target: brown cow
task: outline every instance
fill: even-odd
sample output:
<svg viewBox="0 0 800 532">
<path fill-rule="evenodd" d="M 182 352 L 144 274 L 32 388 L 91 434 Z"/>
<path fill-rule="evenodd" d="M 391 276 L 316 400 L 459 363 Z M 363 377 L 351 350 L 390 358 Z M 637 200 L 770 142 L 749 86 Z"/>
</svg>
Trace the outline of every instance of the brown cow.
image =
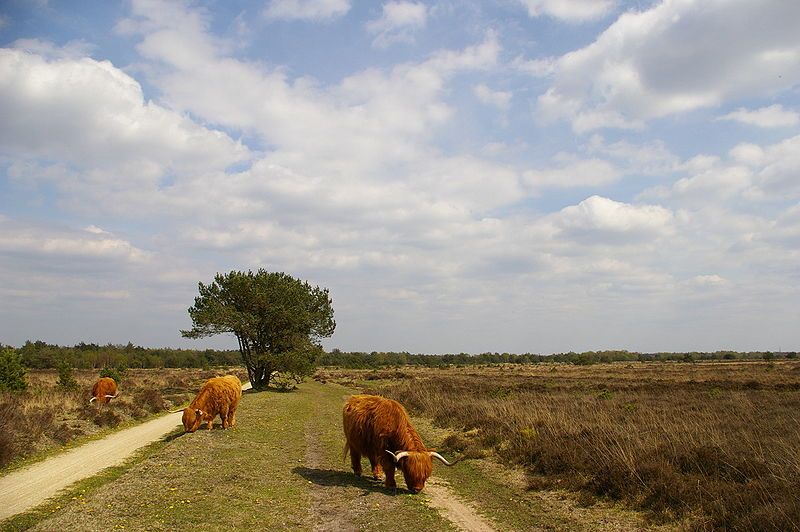
<svg viewBox="0 0 800 532">
<path fill-rule="evenodd" d="M 235 413 L 241 398 L 241 382 L 235 375 L 228 375 L 223 377 L 212 378 L 205 382 L 195 398 L 183 412 L 182 421 L 186 432 L 195 432 L 205 421 L 209 430 L 213 428 L 213 420 L 218 414 L 221 419 L 223 428 L 232 427 L 235 423 Z"/>
<path fill-rule="evenodd" d="M 110 399 L 116 398 L 118 395 L 116 382 L 111 377 L 102 377 L 92 386 L 92 397 L 89 402 L 91 403 L 96 400 L 100 404 L 104 404 L 110 401 Z"/>
<path fill-rule="evenodd" d="M 413 493 L 421 491 L 432 471 L 432 457 L 436 457 L 449 467 L 457 462 L 450 463 L 432 449 L 427 449 L 416 431 L 413 427 L 403 406 L 393 400 L 371 395 L 354 395 L 345 403 L 343 411 L 343 423 L 346 440 L 344 451 L 344 455 L 350 452 L 352 469 L 356 475 L 361 475 L 361 455 L 366 456 L 370 462 L 374 478 L 378 481 L 382 466 L 386 475 L 385 486 L 396 490 L 395 475 L 396 466 L 402 471 L 408 489 Z"/>
</svg>

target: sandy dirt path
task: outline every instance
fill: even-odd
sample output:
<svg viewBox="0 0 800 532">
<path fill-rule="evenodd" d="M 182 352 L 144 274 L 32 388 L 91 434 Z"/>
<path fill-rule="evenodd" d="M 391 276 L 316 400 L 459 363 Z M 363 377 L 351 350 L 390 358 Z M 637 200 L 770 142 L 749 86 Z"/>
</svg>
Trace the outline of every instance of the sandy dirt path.
<svg viewBox="0 0 800 532">
<path fill-rule="evenodd" d="M 74 482 L 90 477 L 109 467 L 121 464 L 137 450 L 158 440 L 172 431 L 176 426 L 181 424 L 182 412 L 177 412 L 166 415 L 110 435 L 100 440 L 93 441 L 79 447 L 12 473 L 0 478 L 0 521 L 37 506 Z M 241 389 L 249 389 L 251 384 L 245 383 Z"/>
<path fill-rule="evenodd" d="M 429 504 L 455 525 L 460 530 L 468 532 L 491 532 L 495 530 L 487 519 L 478 514 L 469 503 L 456 497 L 445 481 L 432 476 L 426 484 L 424 491 L 429 497 Z"/>
</svg>

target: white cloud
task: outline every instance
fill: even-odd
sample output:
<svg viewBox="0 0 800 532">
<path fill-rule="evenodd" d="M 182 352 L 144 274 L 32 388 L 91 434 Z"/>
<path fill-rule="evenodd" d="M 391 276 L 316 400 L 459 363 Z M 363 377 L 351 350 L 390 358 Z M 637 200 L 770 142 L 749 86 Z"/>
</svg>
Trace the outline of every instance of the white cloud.
<svg viewBox="0 0 800 532">
<path fill-rule="evenodd" d="M 170 171 L 192 171 L 224 168 L 249 157 L 247 149 L 221 132 L 207 129 L 193 122 L 188 118 L 144 99 L 141 88 L 135 80 L 108 62 L 84 58 L 47 59 L 37 54 L 15 49 L 0 49 L 0 114 L 5 119 L 0 134 L 0 144 L 4 153 L 30 157 L 56 158 L 79 167 L 89 167 L 115 173 L 125 167 L 137 169 L 137 181 L 156 182 Z"/>
<path fill-rule="evenodd" d="M 10 219 L 0 219 L 0 253 L 7 256 L 23 254 L 42 258 L 46 257 L 58 268 L 60 262 L 77 260 L 104 261 L 112 260 L 128 263 L 140 263 L 147 260 L 150 254 L 127 241 L 93 226 L 83 231 L 74 231 L 25 225 Z"/>
<path fill-rule="evenodd" d="M 797 178 L 800 172 L 800 134 L 771 145 L 762 146 L 750 143 L 742 143 L 731 149 L 726 159 L 705 155 L 697 156 L 684 163 L 675 165 L 675 169 L 687 173 L 668 187 L 661 186 L 647 189 L 640 194 L 641 199 L 655 198 L 696 204 L 706 204 L 712 196 L 717 203 L 735 200 L 756 201 L 784 201 L 800 198 L 800 182 Z"/>
<path fill-rule="evenodd" d="M 735 111 L 719 117 L 718 120 L 724 120 L 737 121 L 746 124 L 764 128 L 792 127 L 800 124 L 800 113 L 791 110 L 785 109 L 779 104 L 775 104 L 770 106 L 752 110 L 740 108 Z"/>
<path fill-rule="evenodd" d="M 271 0 L 263 12 L 265 18 L 276 20 L 299 20 L 326 21 L 344 16 L 351 9 L 351 4 L 350 0 Z"/>
<path fill-rule="evenodd" d="M 428 14 L 426 4 L 407 1 L 391 1 L 383 4 L 381 16 L 366 23 L 366 29 L 369 34 L 374 35 L 373 46 L 384 48 L 396 43 L 413 41 L 414 32 L 425 27 Z"/>
<path fill-rule="evenodd" d="M 484 84 L 479 84 L 474 87 L 473 91 L 477 98 L 484 104 L 496 107 L 501 110 L 506 110 L 509 108 L 512 96 L 512 92 L 502 91 L 494 91 Z"/>
<path fill-rule="evenodd" d="M 604 242 L 609 240 L 634 243 L 644 238 L 650 238 L 673 233 L 673 213 L 666 208 L 656 205 L 633 205 L 594 195 L 575 205 L 566 207 L 552 217 L 552 222 L 570 237 L 591 242 Z"/>
<path fill-rule="evenodd" d="M 582 22 L 601 18 L 610 13 L 616 6 L 616 0 L 519 0 L 521 4 L 525 7 L 531 17 L 536 17 L 544 15 L 570 22 Z"/>
<path fill-rule="evenodd" d="M 774 0 L 759 3 L 685 0 L 664 2 L 642 12 L 631 11 L 622 15 L 590 45 L 564 55 L 557 60 L 552 85 L 538 100 L 537 115 L 544 121 L 564 119 L 571 121 L 576 131 L 583 132 L 604 127 L 623 128 L 641 128 L 647 120 L 707 107 L 717 106 L 735 98 L 768 96 L 790 88 L 800 81 L 800 35 L 793 22 L 800 19 L 800 3 Z"/>
</svg>

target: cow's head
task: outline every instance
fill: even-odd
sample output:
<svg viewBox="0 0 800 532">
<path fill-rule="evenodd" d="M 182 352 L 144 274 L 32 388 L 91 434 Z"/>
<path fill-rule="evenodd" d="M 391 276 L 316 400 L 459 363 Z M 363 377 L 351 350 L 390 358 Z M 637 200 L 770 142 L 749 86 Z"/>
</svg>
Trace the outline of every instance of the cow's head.
<svg viewBox="0 0 800 532">
<path fill-rule="evenodd" d="M 182 421 L 185 431 L 191 433 L 195 432 L 200 426 L 203 421 L 204 414 L 203 410 L 186 407 L 183 411 Z"/>
<path fill-rule="evenodd" d="M 424 487 L 425 483 L 432 473 L 432 458 L 434 457 L 440 460 L 446 465 L 451 466 L 458 462 L 456 461 L 450 463 L 436 452 L 432 450 L 424 451 L 400 451 L 396 453 L 386 450 L 392 456 L 397 466 L 402 472 L 408 489 L 413 493 L 419 493 Z"/>
</svg>

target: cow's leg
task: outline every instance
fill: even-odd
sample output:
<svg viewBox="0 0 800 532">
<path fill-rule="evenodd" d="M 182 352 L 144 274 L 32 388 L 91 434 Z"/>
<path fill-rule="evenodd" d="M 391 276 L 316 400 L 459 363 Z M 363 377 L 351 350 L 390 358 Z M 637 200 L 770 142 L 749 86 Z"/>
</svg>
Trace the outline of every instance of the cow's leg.
<svg viewBox="0 0 800 532">
<path fill-rule="evenodd" d="M 377 460 L 373 457 L 369 457 L 370 465 L 371 463 L 372 473 L 373 479 L 380 480 L 380 478 L 382 471 L 381 465 L 379 460 Z"/>
<path fill-rule="evenodd" d="M 362 472 L 361 459 L 361 455 L 351 447 L 350 449 L 351 465 L 353 471 L 357 476 L 361 476 Z"/>
<path fill-rule="evenodd" d="M 227 408 L 223 408 L 220 413 L 220 417 L 222 422 L 222 428 L 225 429 L 229 427 L 228 419 L 228 415 L 229 413 Z"/>
<path fill-rule="evenodd" d="M 385 486 L 394 490 L 396 490 L 395 473 L 395 469 L 396 469 L 394 460 L 390 457 L 381 458 L 381 464 L 385 473 Z"/>
<path fill-rule="evenodd" d="M 235 409 L 229 412 L 229 427 L 233 427 L 235 424 Z"/>
</svg>

